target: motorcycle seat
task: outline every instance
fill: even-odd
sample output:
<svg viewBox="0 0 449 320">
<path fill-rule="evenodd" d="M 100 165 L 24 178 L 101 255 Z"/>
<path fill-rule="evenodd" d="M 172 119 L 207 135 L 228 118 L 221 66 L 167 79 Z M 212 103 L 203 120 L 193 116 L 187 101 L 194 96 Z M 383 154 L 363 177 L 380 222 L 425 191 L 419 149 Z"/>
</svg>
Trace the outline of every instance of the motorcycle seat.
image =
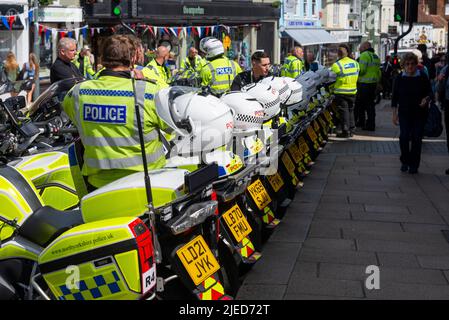
<svg viewBox="0 0 449 320">
<path fill-rule="evenodd" d="M 44 248 L 64 232 L 74 227 L 83 223 L 81 212 L 79 210 L 61 211 L 48 206 L 43 206 L 36 210 L 23 224 L 18 231 L 21 236 Z"/>
</svg>

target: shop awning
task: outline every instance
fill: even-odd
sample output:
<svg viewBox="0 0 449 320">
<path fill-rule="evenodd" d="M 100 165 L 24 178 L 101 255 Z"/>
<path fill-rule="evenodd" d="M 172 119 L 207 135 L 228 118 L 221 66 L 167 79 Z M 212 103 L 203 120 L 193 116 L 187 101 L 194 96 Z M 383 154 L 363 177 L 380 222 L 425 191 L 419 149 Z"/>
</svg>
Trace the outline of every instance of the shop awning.
<svg viewBox="0 0 449 320">
<path fill-rule="evenodd" d="M 323 29 L 319 29 L 305 28 L 303 29 L 285 29 L 286 33 L 297 42 L 303 46 L 334 43 L 339 43 L 339 41 L 328 32 Z"/>
</svg>

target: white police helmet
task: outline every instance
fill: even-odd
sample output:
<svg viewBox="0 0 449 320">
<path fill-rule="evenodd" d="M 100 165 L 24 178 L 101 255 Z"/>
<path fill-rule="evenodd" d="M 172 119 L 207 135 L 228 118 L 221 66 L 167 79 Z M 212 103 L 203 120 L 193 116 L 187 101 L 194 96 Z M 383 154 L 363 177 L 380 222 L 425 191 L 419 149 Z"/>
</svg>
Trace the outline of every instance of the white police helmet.
<svg viewBox="0 0 449 320">
<path fill-rule="evenodd" d="M 201 40 L 199 45 L 199 49 L 206 54 L 206 58 L 211 58 L 224 54 L 224 47 L 222 42 L 214 37 L 206 37 Z"/>
<path fill-rule="evenodd" d="M 264 109 L 265 114 L 264 121 L 266 121 L 277 115 L 280 111 L 280 99 L 279 92 L 274 88 L 269 85 L 259 82 L 258 83 L 254 83 L 246 85 L 241 90 L 247 93 L 258 100 L 262 105 Z"/>
<path fill-rule="evenodd" d="M 285 105 L 290 106 L 299 103 L 303 98 L 303 91 L 302 86 L 300 83 L 289 77 L 283 77 L 284 79 L 287 83 L 291 91 L 291 93 L 289 97 L 285 103 Z"/>
<path fill-rule="evenodd" d="M 241 92 L 231 92 L 222 96 L 220 99 L 225 103 L 233 110 L 234 116 L 234 129 L 241 130 L 245 130 L 260 129 L 264 121 L 265 117 L 265 113 L 262 104 L 258 102 L 255 98 L 247 93 Z"/>
<path fill-rule="evenodd" d="M 288 85 L 284 78 L 285 77 L 277 77 L 271 76 L 263 79 L 259 82 L 269 85 L 273 88 L 277 90 L 279 92 L 280 100 L 281 103 L 285 103 L 287 101 L 291 94 L 291 90 Z"/>
<path fill-rule="evenodd" d="M 231 110 L 228 106 L 213 95 L 200 93 L 197 89 L 190 87 L 173 86 L 165 88 L 156 93 L 155 98 L 156 109 L 158 116 L 174 130 L 178 136 L 174 139 L 178 155 L 187 155 L 204 151 L 209 151 L 227 144 L 231 139 L 234 125 L 233 116 Z"/>
</svg>

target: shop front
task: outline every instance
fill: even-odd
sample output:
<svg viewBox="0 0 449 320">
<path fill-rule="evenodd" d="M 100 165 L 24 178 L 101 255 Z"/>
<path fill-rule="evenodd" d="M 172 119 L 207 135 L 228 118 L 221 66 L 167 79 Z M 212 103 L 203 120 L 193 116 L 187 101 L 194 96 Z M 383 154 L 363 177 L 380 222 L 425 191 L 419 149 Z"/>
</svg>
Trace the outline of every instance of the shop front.
<svg viewBox="0 0 449 320">
<path fill-rule="evenodd" d="M 320 63 L 325 64 L 326 58 L 326 52 L 325 47 L 329 44 L 334 44 L 340 42 L 335 37 L 323 28 L 318 27 L 318 21 L 310 20 L 287 20 L 285 23 L 285 28 L 281 30 L 281 59 L 283 62 L 287 55 L 295 45 L 300 44 L 304 49 L 306 54 L 311 51 L 315 57 Z"/>
<path fill-rule="evenodd" d="M 150 52 L 162 43 L 168 43 L 177 60 L 178 64 L 187 54 L 190 47 L 199 47 L 199 41 L 206 36 L 215 36 L 224 43 L 227 56 L 237 61 L 245 69 L 249 67 L 251 53 L 259 49 L 263 49 L 274 58 L 279 55 L 278 50 L 276 30 L 280 12 L 279 8 L 273 7 L 271 3 L 254 3 L 250 1 L 219 1 L 209 2 L 187 1 L 137 1 L 137 6 L 123 22 L 136 31 L 137 35 L 143 40 L 145 46 Z M 87 13 L 86 20 L 90 27 L 117 28 L 125 32 L 114 19 L 100 15 L 100 11 L 94 5 L 91 14 Z M 103 36 L 109 35 L 111 31 L 106 31 Z M 103 4 L 104 10 L 108 10 Z"/>
<path fill-rule="evenodd" d="M 74 38 L 78 37 L 81 42 L 82 37 L 79 36 L 79 30 L 83 25 L 83 12 L 82 8 L 76 7 L 40 7 L 38 13 L 39 32 L 40 44 L 40 78 L 48 78 L 50 74 L 50 68 L 53 62 L 57 57 L 57 43 L 62 36 L 70 36 Z M 72 31 L 74 34 L 67 34 Z M 77 30 L 76 35 L 74 30 Z"/>
<path fill-rule="evenodd" d="M 1 1 L 0 8 L 0 60 L 1 62 L 5 60 L 7 54 L 11 51 L 15 54 L 18 64 L 22 67 L 23 63 L 28 61 L 29 45 L 29 35 L 27 27 L 28 9 L 27 1 L 16 1 L 8 3 L 8 1 Z"/>
</svg>

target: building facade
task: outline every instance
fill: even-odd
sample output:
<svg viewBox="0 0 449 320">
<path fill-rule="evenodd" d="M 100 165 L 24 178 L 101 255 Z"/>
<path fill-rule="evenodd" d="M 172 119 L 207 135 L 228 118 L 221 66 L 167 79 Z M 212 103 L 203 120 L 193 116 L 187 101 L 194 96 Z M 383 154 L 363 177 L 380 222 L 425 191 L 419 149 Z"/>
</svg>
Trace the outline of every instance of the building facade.
<svg viewBox="0 0 449 320">
<path fill-rule="evenodd" d="M 290 1 L 284 1 L 280 23 L 281 51 L 281 61 L 285 58 L 290 50 L 297 44 L 302 45 L 307 52 L 312 52 L 321 63 L 324 63 L 327 58 L 325 45 L 334 44 L 340 41 L 323 28 L 321 19 L 323 15 L 322 4 L 322 0 L 292 0 Z"/>
<path fill-rule="evenodd" d="M 243 69 L 250 68 L 250 57 L 253 52 L 259 49 L 266 51 L 275 61 L 279 59 L 279 41 L 277 35 L 280 6 L 279 1 L 254 1 L 250 0 L 232 1 L 226 0 L 206 1 L 158 0 L 150 1 L 139 0 L 135 1 L 122 1 L 126 9 L 123 20 L 126 24 L 134 26 L 137 33 L 143 40 L 145 46 L 151 50 L 156 48 L 163 40 L 170 43 L 171 50 L 177 58 L 178 64 L 186 55 L 190 47 L 194 46 L 198 48 L 200 39 L 206 36 L 215 36 L 224 42 L 228 57 L 237 60 Z M 111 7 L 110 1 L 85 5 L 86 20 L 90 27 L 113 27 L 118 25 L 119 21 L 110 17 Z M 110 34 L 110 30 L 101 34 L 95 34 L 92 42 L 94 46 L 101 45 L 101 39 Z M 148 29 L 138 27 L 146 24 Z"/>
<path fill-rule="evenodd" d="M 24 62 L 28 61 L 29 45 L 29 34 L 28 13 L 29 8 L 27 0 L 15 0 L 13 1 L 5 0 L 0 2 L 0 14 L 2 17 L 11 16 L 17 16 L 13 24 L 6 26 L 3 19 L 0 22 L 0 62 L 5 59 L 7 54 L 11 51 L 15 54 L 17 61 L 21 68 Z M 18 17 L 19 14 L 25 14 L 24 25 Z"/>
</svg>

